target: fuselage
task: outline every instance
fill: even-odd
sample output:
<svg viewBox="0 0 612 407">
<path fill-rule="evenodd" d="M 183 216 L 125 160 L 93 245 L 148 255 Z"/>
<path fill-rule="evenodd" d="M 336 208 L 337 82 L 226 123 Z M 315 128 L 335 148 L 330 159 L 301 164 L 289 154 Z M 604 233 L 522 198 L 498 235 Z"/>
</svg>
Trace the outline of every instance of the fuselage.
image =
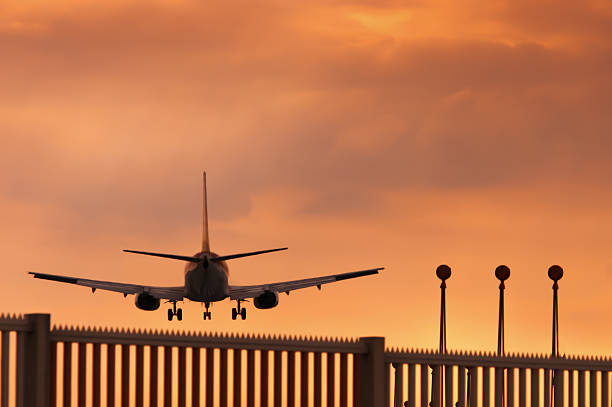
<svg viewBox="0 0 612 407">
<path fill-rule="evenodd" d="M 229 296 L 229 270 L 225 261 L 216 262 L 205 260 L 197 263 L 189 262 L 185 268 L 185 296 L 192 301 L 207 302 L 214 302 L 223 300 Z M 214 253 L 207 253 L 201 252 L 194 255 L 194 257 L 213 259 L 219 256 Z"/>
</svg>

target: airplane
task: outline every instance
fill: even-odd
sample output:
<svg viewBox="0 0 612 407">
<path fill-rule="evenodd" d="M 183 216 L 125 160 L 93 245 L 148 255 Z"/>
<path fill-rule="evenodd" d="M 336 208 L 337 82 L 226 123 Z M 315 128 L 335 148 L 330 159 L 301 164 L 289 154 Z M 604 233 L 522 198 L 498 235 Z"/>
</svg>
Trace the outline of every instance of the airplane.
<svg viewBox="0 0 612 407">
<path fill-rule="evenodd" d="M 125 252 L 177 260 L 186 262 L 185 270 L 185 282 L 183 286 L 163 287 L 94 280 L 77 277 L 30 272 L 35 278 L 90 287 L 93 294 L 98 289 L 122 293 L 125 297 L 135 293 L 135 306 L 141 310 L 152 311 L 159 309 L 161 300 L 172 303 L 172 308 L 168 310 L 168 320 L 171 321 L 175 315 L 178 321 L 182 321 L 182 309 L 176 306 L 177 302 L 188 300 L 204 303 L 203 320 L 210 320 L 213 316 L 209 310 L 211 303 L 229 299 L 238 303 L 232 310 L 232 319 L 236 320 L 239 315 L 242 320 L 246 320 L 246 310 L 240 303 L 252 299 L 256 309 L 269 309 L 277 306 L 279 302 L 279 292 L 288 294 L 294 290 L 315 286 L 320 290 L 322 285 L 354 278 L 377 274 L 383 267 L 362 270 L 291 281 L 245 286 L 229 285 L 229 273 L 228 260 L 285 250 L 288 247 L 225 255 L 218 255 L 210 250 L 208 227 L 208 218 L 206 184 L 206 172 L 203 172 L 203 219 L 202 250 L 192 256 L 188 256 L 124 249 Z"/>
</svg>

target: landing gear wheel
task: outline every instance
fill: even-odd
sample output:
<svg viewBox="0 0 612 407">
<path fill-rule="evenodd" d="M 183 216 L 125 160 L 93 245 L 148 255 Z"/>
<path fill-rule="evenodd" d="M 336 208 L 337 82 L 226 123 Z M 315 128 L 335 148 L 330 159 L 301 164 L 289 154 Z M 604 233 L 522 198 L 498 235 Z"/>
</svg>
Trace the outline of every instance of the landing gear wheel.
<svg viewBox="0 0 612 407">
<path fill-rule="evenodd" d="M 172 309 L 168 309 L 168 321 L 172 321 L 174 314 Z"/>
<path fill-rule="evenodd" d="M 232 319 L 235 320 L 237 319 L 238 312 L 237 312 L 236 308 L 232 308 Z"/>
<path fill-rule="evenodd" d="M 240 312 L 241 318 L 243 320 L 247 319 L 246 318 L 246 308 L 242 308 Z"/>
<path fill-rule="evenodd" d="M 206 302 L 204 303 L 206 311 L 203 314 L 203 319 L 205 320 L 209 319 L 208 320 L 212 319 L 211 314 L 211 313 L 209 310 L 210 304 L 211 306 L 210 302 Z"/>
<path fill-rule="evenodd" d="M 178 309 L 176 314 L 177 318 L 178 321 L 182 321 L 182 309 L 180 308 Z"/>
</svg>

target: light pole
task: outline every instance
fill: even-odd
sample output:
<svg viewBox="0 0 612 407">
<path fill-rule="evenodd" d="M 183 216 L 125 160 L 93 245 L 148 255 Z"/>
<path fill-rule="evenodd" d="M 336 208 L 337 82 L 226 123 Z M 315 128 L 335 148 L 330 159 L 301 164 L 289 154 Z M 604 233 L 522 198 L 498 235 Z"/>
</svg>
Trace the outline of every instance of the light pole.
<svg viewBox="0 0 612 407">
<path fill-rule="evenodd" d="M 495 276 L 500 280 L 499 291 L 499 307 L 498 330 L 498 348 L 497 350 L 498 356 L 504 356 L 504 292 L 505 286 L 504 281 L 508 279 L 510 275 L 510 269 L 504 265 L 499 265 L 495 270 Z"/>
<path fill-rule="evenodd" d="M 563 276 L 563 268 L 557 265 L 553 265 L 548 270 L 548 275 L 551 280 L 553 280 L 553 305 L 552 338 L 552 348 L 551 357 L 559 357 L 559 334 L 558 311 L 558 282 Z M 552 382 L 546 383 L 550 393 L 550 404 L 551 406 L 563 404 L 563 399 L 562 386 L 556 382 L 563 380 L 563 370 L 553 370 Z"/>
</svg>

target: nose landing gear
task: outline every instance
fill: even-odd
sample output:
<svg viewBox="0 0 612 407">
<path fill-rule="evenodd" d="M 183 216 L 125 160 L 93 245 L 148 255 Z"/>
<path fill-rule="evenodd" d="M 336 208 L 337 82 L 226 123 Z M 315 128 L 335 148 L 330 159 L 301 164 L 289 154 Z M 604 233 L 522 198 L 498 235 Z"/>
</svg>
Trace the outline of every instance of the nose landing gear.
<svg viewBox="0 0 612 407">
<path fill-rule="evenodd" d="M 246 308 L 241 308 L 241 300 L 237 300 L 237 307 L 233 308 L 232 309 L 232 320 L 236 320 L 238 315 L 240 315 L 242 320 L 246 320 Z"/>
<path fill-rule="evenodd" d="M 206 320 L 211 320 L 212 318 L 211 312 L 209 310 L 211 304 L 209 303 L 211 302 L 204 302 L 206 310 L 203 314 L 203 319 Z"/>
<path fill-rule="evenodd" d="M 180 308 L 177 309 L 176 305 L 176 301 L 171 301 L 173 305 L 173 309 L 168 309 L 168 321 L 172 321 L 173 317 L 176 316 L 178 321 L 182 321 L 182 309 Z"/>
</svg>

